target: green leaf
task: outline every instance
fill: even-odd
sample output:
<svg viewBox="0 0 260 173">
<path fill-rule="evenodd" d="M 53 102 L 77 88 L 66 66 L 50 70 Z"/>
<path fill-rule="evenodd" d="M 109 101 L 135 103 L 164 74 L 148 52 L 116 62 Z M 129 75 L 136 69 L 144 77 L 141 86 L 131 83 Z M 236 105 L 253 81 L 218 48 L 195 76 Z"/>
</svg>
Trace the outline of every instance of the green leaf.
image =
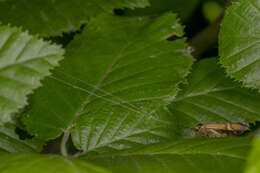
<svg viewBox="0 0 260 173">
<path fill-rule="evenodd" d="M 247 161 L 247 167 L 246 165 L 245 173 L 256 173 L 260 172 L 260 139 L 259 132 L 258 134 L 255 139 L 254 138 L 252 150 Z"/>
<path fill-rule="evenodd" d="M 182 20 L 186 20 L 192 13 L 200 2 L 199 0 L 191 0 L 187 1 L 179 0 L 159 0 L 161 1 L 155 0 L 150 0 L 150 2 L 151 6 L 141 9 L 140 8 L 134 9 L 128 9 L 124 10 L 124 13 L 125 15 L 136 16 L 158 15 L 168 11 L 171 11 L 180 15 L 180 17 Z"/>
<path fill-rule="evenodd" d="M 67 57 L 60 67 L 55 72 L 54 76 L 44 82 L 44 87 L 38 90 L 32 98 L 30 107 L 24 114 L 23 120 L 29 132 L 43 139 L 53 139 L 60 135 L 68 126 L 72 125 L 72 138 L 77 148 L 81 150 L 93 150 L 98 148 L 119 149 L 127 148 L 142 144 L 152 143 L 171 139 L 176 136 L 172 132 L 175 128 L 172 124 L 171 118 L 168 114 L 160 113 L 160 107 L 169 103 L 169 99 L 175 96 L 178 90 L 178 85 L 186 76 L 193 61 L 189 49 L 183 38 L 170 42 L 166 40 L 171 35 L 183 36 L 183 28 L 178 22 L 174 14 L 169 13 L 157 18 L 141 18 L 119 17 L 107 15 L 102 15 L 90 21 L 83 33 L 74 40 L 68 47 Z M 42 100 L 48 100 L 43 105 Z"/>
<path fill-rule="evenodd" d="M 246 125 L 254 122 L 260 119 L 260 94 L 256 91 L 251 90 L 244 88 L 240 88 L 240 84 L 231 80 L 225 76 L 224 70 L 217 65 L 217 59 L 213 58 L 199 61 L 194 66 L 190 76 L 189 76 L 187 84 L 182 86 L 181 91 L 169 107 L 171 113 L 179 127 L 179 133 L 185 136 L 194 136 L 194 129 L 198 124 L 221 123 L 242 123 Z"/>
<path fill-rule="evenodd" d="M 9 26 L 1 26 L 0 29 L 0 123 L 10 121 L 11 117 L 11 114 L 15 113 L 22 108 L 27 104 L 26 100 L 26 96 L 32 92 L 36 88 L 40 86 L 40 80 L 44 78 L 45 76 L 50 75 L 50 70 L 58 65 L 58 61 L 62 59 L 64 51 L 60 47 L 55 45 L 51 45 L 43 40 L 39 40 L 35 37 L 31 36 L 26 32 L 21 32 L 21 29 L 16 28 L 12 28 Z"/>
<path fill-rule="evenodd" d="M 20 153 L 18 152 L 27 153 L 40 152 L 42 148 L 42 143 L 33 139 L 29 140 L 21 140 L 17 134 L 15 132 L 15 128 L 17 128 L 13 125 L 8 123 L 2 126 L 0 126 L 0 153 L 4 153 L 8 152 L 13 153 Z"/>
<path fill-rule="evenodd" d="M 240 0 L 239 2 L 235 2 L 226 12 L 226 15 L 222 23 L 219 39 L 219 52 L 221 57 L 220 62 L 225 69 L 228 75 L 237 80 L 243 82 L 244 86 L 253 88 L 260 89 L 260 29 L 260 0 Z"/>
<path fill-rule="evenodd" d="M 6 154 L 0 156 L 0 167 L 1 173 L 18 173 L 16 172 L 23 173 L 58 173 L 108 173 L 110 172 L 102 168 L 86 162 L 84 161 L 79 160 L 75 159 L 70 159 L 53 155 L 46 155 L 26 154 Z"/>
<path fill-rule="evenodd" d="M 140 7 L 144 7 L 149 5 L 148 0 L 121 0 L 117 1 L 113 0 L 76 0 L 72 1 L 56 0 L 35 0 L 31 1 L 21 0 L 2 0 L 0 3 L 0 21 L 4 24 L 10 23 L 14 25 L 22 26 L 27 29 L 32 33 L 39 34 L 44 37 L 62 35 L 63 32 L 70 32 L 78 30 L 82 24 L 86 23 L 90 18 L 104 12 L 112 13 L 114 8 L 120 8 L 127 7 L 131 8 Z"/>
<path fill-rule="evenodd" d="M 86 157 L 85 159 L 90 162 L 104 167 L 115 173 L 122 173 L 120 172 L 129 173 L 151 173 L 149 172 L 158 173 L 168 173 L 172 172 L 177 173 L 228 173 L 242 173 L 247 154 L 250 148 L 250 138 L 217 138 L 213 139 L 195 139 L 183 140 L 167 143 L 160 143 L 125 151 L 109 156 Z"/>
</svg>

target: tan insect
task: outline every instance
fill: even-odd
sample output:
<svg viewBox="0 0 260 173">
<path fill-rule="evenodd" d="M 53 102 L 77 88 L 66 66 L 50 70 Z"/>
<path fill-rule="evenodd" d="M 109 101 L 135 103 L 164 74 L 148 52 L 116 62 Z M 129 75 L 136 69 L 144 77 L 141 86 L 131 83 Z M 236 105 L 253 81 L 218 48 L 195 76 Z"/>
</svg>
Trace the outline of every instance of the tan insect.
<svg viewBox="0 0 260 173">
<path fill-rule="evenodd" d="M 198 132 L 211 137 L 222 137 L 226 136 L 230 134 L 235 135 L 237 135 L 245 131 L 249 130 L 248 126 L 244 125 L 240 123 L 232 123 L 228 124 L 208 124 L 202 125 L 204 124 L 200 124 L 194 129 Z"/>
</svg>

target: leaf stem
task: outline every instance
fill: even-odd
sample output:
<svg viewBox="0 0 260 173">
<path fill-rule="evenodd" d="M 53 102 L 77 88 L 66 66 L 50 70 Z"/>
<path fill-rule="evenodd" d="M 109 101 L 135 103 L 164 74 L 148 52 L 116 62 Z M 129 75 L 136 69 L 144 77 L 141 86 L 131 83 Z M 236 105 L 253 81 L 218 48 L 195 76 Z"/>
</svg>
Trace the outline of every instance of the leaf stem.
<svg viewBox="0 0 260 173">
<path fill-rule="evenodd" d="M 61 141 L 61 152 L 62 156 L 67 157 L 68 157 L 67 145 L 66 147 L 66 145 L 70 135 L 70 129 L 68 128 L 64 133 L 64 134 Z"/>
</svg>

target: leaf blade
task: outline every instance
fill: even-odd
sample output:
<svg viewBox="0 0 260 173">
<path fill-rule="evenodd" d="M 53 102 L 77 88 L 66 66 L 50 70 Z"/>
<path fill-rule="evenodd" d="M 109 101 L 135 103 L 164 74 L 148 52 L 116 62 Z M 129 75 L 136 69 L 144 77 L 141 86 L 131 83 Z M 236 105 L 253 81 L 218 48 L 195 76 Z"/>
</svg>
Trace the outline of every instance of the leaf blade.
<svg viewBox="0 0 260 173">
<path fill-rule="evenodd" d="M 259 30 L 260 22 L 259 0 L 250 0 L 248 1 L 242 0 L 239 2 L 235 2 L 232 6 L 228 8 L 227 13 L 222 23 L 219 38 L 219 43 L 220 47 L 219 51 L 220 55 L 220 62 L 225 69 L 228 75 L 238 81 L 242 81 L 243 85 L 247 87 L 259 89 L 259 63 L 260 59 L 259 54 L 259 48 L 260 44 L 259 40 L 260 36 Z"/>
<path fill-rule="evenodd" d="M 50 70 L 57 66 L 59 61 L 63 58 L 64 51 L 59 47 L 55 45 L 51 45 L 43 40 L 39 40 L 35 37 L 31 36 L 26 32 L 21 32 L 21 29 L 16 28 L 12 28 L 9 26 L 1 26 L 0 29 L 0 93 L 0 119 L 1 123 L 10 121 L 11 115 L 15 113 L 22 108 L 27 104 L 26 100 L 26 96 L 32 92 L 32 91 L 40 86 L 40 81 L 46 76 L 50 75 Z"/>
<path fill-rule="evenodd" d="M 2 126 L 0 126 L 0 150 L 1 154 L 4 153 L 31 153 L 40 152 L 42 148 L 43 145 L 42 142 L 38 141 L 34 140 L 36 139 L 25 140 L 21 140 L 17 134 L 15 132 L 16 127 L 14 125 L 10 124 L 6 124 Z"/>
<path fill-rule="evenodd" d="M 75 172 L 82 173 L 88 172 L 91 173 L 109 173 L 105 169 L 83 161 L 75 159 L 69 159 L 54 155 L 47 155 L 27 154 L 3 154 L 5 155 L 0 155 L 0 161 L 1 159 L 0 168 L 3 173 L 11 173 L 19 171 L 21 173 L 26 173 L 24 172 L 32 173 L 37 172 L 41 173 L 58 172 L 56 171 L 67 173 Z"/>
<path fill-rule="evenodd" d="M 137 16 L 149 16 L 158 15 L 168 11 L 171 11 L 178 14 L 183 21 L 187 20 L 198 5 L 199 1 L 197 0 L 192 0 L 188 2 L 187 3 L 180 0 L 171 1 L 169 0 L 158 1 L 154 0 L 150 0 L 150 6 L 140 9 L 141 8 L 132 9 L 128 9 L 124 10 L 124 15 Z"/>
<path fill-rule="evenodd" d="M 222 138 L 211 139 L 202 138 L 198 139 L 194 139 L 178 140 L 173 142 L 153 144 L 133 149 L 122 151 L 118 153 L 110 153 L 108 154 L 95 156 L 87 155 L 81 158 L 93 163 L 101 165 L 114 172 L 133 172 L 140 172 L 144 173 L 149 172 L 173 172 L 180 173 L 193 172 L 197 173 L 218 172 L 237 172 L 239 173 L 243 171 L 243 167 L 245 163 L 246 157 L 250 148 L 250 142 L 251 138 Z"/>
<path fill-rule="evenodd" d="M 179 132 L 184 136 L 195 136 L 196 134 L 194 129 L 199 124 L 204 124 L 239 123 L 247 125 L 259 120 L 260 113 L 259 106 L 259 102 L 260 96 L 258 92 L 244 88 L 241 88 L 239 83 L 233 81 L 225 76 L 224 70 L 219 67 L 216 57 L 210 59 L 202 60 L 196 64 L 194 66 L 190 76 L 188 78 L 187 84 L 183 85 L 180 92 L 169 107 L 170 111 L 175 118 L 175 120 L 179 125 Z"/>
<path fill-rule="evenodd" d="M 90 21 L 88 26 L 81 37 L 76 38 L 70 45 L 67 61 L 64 61 L 60 68 L 56 70 L 52 80 L 46 81 L 45 86 L 50 86 L 38 92 L 38 97 L 44 98 L 44 91 L 52 92 L 49 97 L 53 97 L 48 105 L 41 105 L 49 113 L 39 117 L 36 112 L 41 109 L 36 105 L 37 99 L 33 97 L 34 108 L 24 114 L 30 115 L 28 119 L 24 115 L 24 122 L 30 132 L 43 138 L 50 138 L 55 137 L 71 124 L 73 124 L 72 134 L 74 142 L 79 149 L 86 150 L 87 144 L 86 135 L 90 135 L 88 139 L 91 141 L 90 148 L 95 149 L 99 145 L 107 147 L 111 141 L 107 137 L 112 135 L 116 139 L 115 148 L 131 146 L 135 145 L 135 139 L 139 140 L 143 144 L 172 138 L 174 135 L 167 131 L 173 128 L 167 114 L 158 115 L 157 108 L 168 103 L 167 99 L 176 95 L 178 89 L 178 85 L 184 78 L 187 74 L 193 60 L 189 53 L 189 49 L 183 38 L 169 43 L 166 39 L 173 34 L 179 36 L 183 36 L 183 28 L 178 22 L 175 15 L 169 13 L 157 18 L 124 18 L 106 15 L 102 15 Z M 66 120 L 59 118 L 53 122 L 62 121 L 61 126 L 54 124 L 48 120 L 56 116 L 47 109 L 58 102 L 60 105 L 54 112 L 60 112 L 60 114 L 65 114 Z M 42 121 L 56 129 L 57 133 L 45 136 L 46 127 L 41 126 Z M 129 130 L 132 140 L 124 138 L 117 128 L 130 128 L 121 131 L 125 134 Z M 92 135 L 85 132 L 91 125 L 90 121 L 94 121 Z M 154 133 L 148 135 L 150 139 L 144 137 L 143 133 L 150 133 L 148 129 L 154 129 Z M 106 123 L 110 125 L 116 125 L 111 128 L 104 126 Z M 73 123 L 74 117 L 80 117 Z M 48 88 L 56 88 L 54 92 Z M 120 135 L 122 140 L 117 139 Z M 59 94 L 59 100 L 56 99 Z M 128 121 L 131 125 L 127 125 Z M 121 122 L 121 125 L 116 123 Z M 30 119 L 31 116 L 34 120 Z"/>
<path fill-rule="evenodd" d="M 22 26 L 29 31 L 34 34 L 39 34 L 44 37 L 48 37 L 53 36 L 62 35 L 63 32 L 71 32 L 79 30 L 81 25 L 86 23 L 90 17 L 94 17 L 99 14 L 104 12 L 109 13 L 113 13 L 113 9 L 118 8 L 122 8 L 127 7 L 131 8 L 148 6 L 149 2 L 146 0 L 134 0 L 112 1 L 114 0 L 104 1 L 85 0 L 69 1 L 66 2 L 62 1 L 52 1 L 50 0 L 46 1 L 42 1 L 38 0 L 29 2 L 25 1 L 13 1 L 8 0 L 0 2 L 0 10 L 2 14 L 0 17 L 1 22 L 4 24 L 8 24 L 10 23 L 18 26 Z M 23 18 L 19 17 L 23 15 Z"/>
<path fill-rule="evenodd" d="M 247 160 L 246 168 L 245 169 L 245 173 L 250 173 L 259 172 L 260 168 L 260 162 L 259 157 L 260 153 L 259 148 L 260 143 L 259 136 L 259 132 L 258 132 L 255 138 L 252 143 L 252 149 Z"/>
</svg>

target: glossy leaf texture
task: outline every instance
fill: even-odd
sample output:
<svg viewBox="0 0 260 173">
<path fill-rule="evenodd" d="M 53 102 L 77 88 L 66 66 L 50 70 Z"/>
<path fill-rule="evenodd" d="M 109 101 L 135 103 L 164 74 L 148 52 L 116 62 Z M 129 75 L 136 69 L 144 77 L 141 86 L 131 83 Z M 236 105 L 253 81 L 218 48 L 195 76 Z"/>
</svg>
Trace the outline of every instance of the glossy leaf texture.
<svg viewBox="0 0 260 173">
<path fill-rule="evenodd" d="M 22 108 L 27 104 L 26 100 L 26 96 L 31 93 L 35 89 L 41 85 L 39 81 L 46 76 L 50 75 L 50 70 L 57 66 L 59 61 L 63 58 L 64 50 L 60 47 L 56 45 L 52 45 L 49 43 L 35 37 L 31 36 L 26 32 L 23 32 L 19 29 L 14 27 L 6 26 L 1 26 L 0 29 L 0 123 L 11 121 L 11 115 L 15 113 Z"/>
<path fill-rule="evenodd" d="M 259 121 L 260 117 L 260 94 L 256 91 L 245 88 L 241 88 L 241 86 L 238 82 L 234 82 L 226 76 L 224 71 L 217 63 L 217 58 L 212 58 L 208 59 L 202 60 L 195 64 L 186 84 L 181 87 L 181 91 L 169 107 L 169 111 L 171 112 L 175 122 L 176 122 L 181 136 L 195 136 L 194 128 L 199 124 L 224 123 L 241 123 L 247 125 L 256 121 Z"/>
<path fill-rule="evenodd" d="M 149 172 L 158 173 L 191 173 L 189 172 L 198 173 L 229 173 L 231 172 L 242 173 L 244 168 L 246 158 L 250 148 L 250 138 L 224 138 L 206 139 L 200 138 L 202 139 L 197 139 L 181 140 L 173 142 L 154 144 L 125 151 L 115 154 L 94 157 L 86 156 L 85 160 L 104 167 L 115 173 L 122 173 L 120 172 L 129 173 L 151 173 Z"/>
<path fill-rule="evenodd" d="M 258 134 L 254 140 L 253 143 L 252 151 L 250 153 L 249 157 L 247 161 L 246 170 L 245 168 L 245 173 L 256 173 L 260 172 L 260 138 L 259 133 L 260 135 L 259 131 Z"/>
<path fill-rule="evenodd" d="M 71 32 L 80 29 L 80 26 L 88 21 L 90 17 L 93 17 L 99 14 L 104 12 L 109 13 L 113 13 L 113 9 L 127 7 L 131 8 L 148 6 L 149 4 L 148 0 L 122 0 L 118 1 L 112 0 L 76 0 L 72 1 L 56 0 L 35 0 L 31 1 L 23 0 L 2 0 L 0 3 L 0 20 L 3 24 L 7 24 L 11 23 L 13 25 L 22 26 L 26 29 L 35 34 L 39 34 L 45 37 L 53 36 L 62 35 L 63 32 Z"/>
<path fill-rule="evenodd" d="M 145 8 L 128 9 L 124 10 L 124 15 L 137 16 L 149 16 L 158 15 L 168 11 L 171 11 L 178 14 L 182 20 L 186 20 L 187 18 L 191 16 L 197 6 L 201 2 L 198 0 L 191 0 L 187 1 L 179 0 L 159 0 L 161 1 L 155 0 L 150 0 L 150 3 L 151 5 Z"/>
<path fill-rule="evenodd" d="M 244 86 L 253 88 L 260 89 L 260 24 L 260 0 L 240 0 L 239 2 L 234 2 L 232 6 L 227 9 L 225 18 L 222 23 L 219 39 L 219 46 L 220 62 L 226 70 L 227 74 L 238 81 L 242 81 Z"/>
<path fill-rule="evenodd" d="M 190 56 L 189 48 L 184 39 L 177 39 L 171 42 L 166 39 L 174 35 L 178 37 L 183 36 L 183 28 L 174 14 L 168 13 L 156 18 L 145 18 L 119 17 L 107 15 L 102 15 L 90 21 L 81 35 L 77 37 L 68 47 L 67 57 L 63 62 L 60 68 L 56 69 L 52 79 L 45 80 L 44 87 L 38 90 L 31 99 L 30 106 L 23 116 L 23 121 L 29 132 L 42 139 L 53 139 L 60 135 L 65 129 L 71 125 L 73 142 L 79 150 L 111 149 L 116 150 L 151 143 L 168 140 L 176 137 L 173 132 L 176 128 L 172 124 L 171 117 L 159 108 L 169 103 L 169 99 L 175 96 L 178 90 L 178 84 L 184 80 L 194 59 Z"/>
<path fill-rule="evenodd" d="M 18 135 L 16 134 L 15 129 L 16 129 L 15 125 L 7 123 L 7 124 L 0 126 L 0 155 L 3 153 L 29 153 L 40 152 L 42 148 L 43 143 L 40 141 L 33 139 L 29 139 L 24 140 L 20 139 Z"/>
<path fill-rule="evenodd" d="M 34 172 L 41 173 L 51 173 L 53 172 L 58 173 L 108 173 L 110 172 L 102 168 L 86 162 L 84 161 L 79 160 L 75 159 L 70 159 L 54 155 L 24 154 L 3 154 L 5 155 L 0 155 L 0 167 L 1 173 L 36 173 Z"/>
</svg>

